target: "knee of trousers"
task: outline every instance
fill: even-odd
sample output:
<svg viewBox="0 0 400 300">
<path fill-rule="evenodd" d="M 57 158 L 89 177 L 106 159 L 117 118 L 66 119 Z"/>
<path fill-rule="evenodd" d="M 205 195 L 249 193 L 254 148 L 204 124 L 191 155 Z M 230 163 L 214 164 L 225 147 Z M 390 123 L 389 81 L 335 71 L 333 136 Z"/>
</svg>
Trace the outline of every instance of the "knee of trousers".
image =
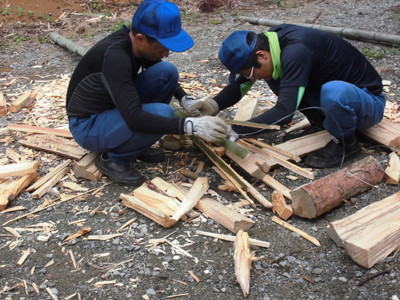
<svg viewBox="0 0 400 300">
<path fill-rule="evenodd" d="M 157 68 L 158 72 L 162 73 L 167 74 L 170 79 L 170 80 L 178 82 L 179 78 L 179 73 L 177 67 L 173 64 L 169 62 L 165 61 L 162 61 L 153 66 L 157 66 Z"/>
<path fill-rule="evenodd" d="M 174 112 L 172 107 L 167 104 L 163 103 L 152 103 L 150 104 L 144 104 L 143 107 L 144 110 L 149 112 L 153 114 L 165 117 L 171 118 L 174 116 Z"/>
<path fill-rule="evenodd" d="M 346 82 L 342 81 L 331 81 L 324 84 L 321 88 L 321 95 L 320 99 L 321 103 L 321 106 L 324 111 L 328 111 L 335 107 L 345 105 L 349 95 L 352 91 L 352 85 Z"/>
</svg>

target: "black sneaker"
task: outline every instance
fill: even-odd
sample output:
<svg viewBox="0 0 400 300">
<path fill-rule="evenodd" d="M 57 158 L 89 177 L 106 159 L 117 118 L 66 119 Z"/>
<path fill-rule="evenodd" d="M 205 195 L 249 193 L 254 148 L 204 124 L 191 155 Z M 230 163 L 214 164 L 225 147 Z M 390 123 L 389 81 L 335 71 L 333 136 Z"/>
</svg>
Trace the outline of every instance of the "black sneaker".
<svg viewBox="0 0 400 300">
<path fill-rule="evenodd" d="M 163 151 L 160 147 L 149 147 L 136 158 L 144 162 L 154 163 L 158 163 L 163 161 L 165 157 L 165 155 Z"/>
<path fill-rule="evenodd" d="M 95 160 L 95 164 L 98 169 L 107 176 L 113 181 L 117 183 L 124 184 L 135 185 L 139 186 L 145 181 L 145 177 L 142 176 L 139 172 L 134 169 L 128 164 L 127 165 L 123 164 L 119 164 L 103 157 L 103 154 L 98 154 Z"/>
<path fill-rule="evenodd" d="M 354 135 L 342 138 L 337 141 L 333 140 L 331 141 L 323 148 L 310 153 L 305 157 L 304 163 L 311 167 L 316 168 L 331 168 L 341 166 L 345 162 L 358 155 L 361 151 L 361 147 Z"/>
<path fill-rule="evenodd" d="M 289 133 L 283 136 L 282 141 L 284 142 L 297 138 L 312 134 L 323 130 L 325 130 L 321 128 L 316 126 L 311 126 L 299 132 L 298 131 L 298 130 Z"/>
</svg>

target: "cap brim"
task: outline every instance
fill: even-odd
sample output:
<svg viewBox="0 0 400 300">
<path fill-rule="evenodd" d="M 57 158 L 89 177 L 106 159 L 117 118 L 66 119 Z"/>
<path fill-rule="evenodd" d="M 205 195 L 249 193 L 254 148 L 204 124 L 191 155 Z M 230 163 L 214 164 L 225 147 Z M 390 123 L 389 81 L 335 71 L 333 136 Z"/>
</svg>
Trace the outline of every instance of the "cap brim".
<svg viewBox="0 0 400 300">
<path fill-rule="evenodd" d="M 190 35 L 185 31 L 182 29 L 180 33 L 177 35 L 173 37 L 163 38 L 156 38 L 158 42 L 168 49 L 175 52 L 183 52 L 193 47 L 194 43 L 194 41 Z"/>
</svg>

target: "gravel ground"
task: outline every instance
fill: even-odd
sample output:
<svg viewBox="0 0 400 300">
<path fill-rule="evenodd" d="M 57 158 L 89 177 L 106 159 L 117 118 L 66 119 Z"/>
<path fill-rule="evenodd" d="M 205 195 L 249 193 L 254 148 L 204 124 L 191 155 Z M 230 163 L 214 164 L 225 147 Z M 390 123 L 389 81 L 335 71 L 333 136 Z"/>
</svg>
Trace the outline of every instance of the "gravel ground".
<svg viewBox="0 0 400 300">
<path fill-rule="evenodd" d="M 119 194 L 131 191 L 129 187 L 109 184 L 96 193 L 50 207 L 29 217 L 7 224 L 10 228 L 20 228 L 21 237 L 17 238 L 2 227 L 0 231 L 0 299 L 170 299 L 242 299 L 242 292 L 235 278 L 232 243 L 197 235 L 197 230 L 226 234 L 232 234 L 213 220 L 202 217 L 165 229 L 123 205 L 119 200 Z M 289 223 L 317 238 L 322 245 L 318 247 L 272 222 L 273 213 L 260 206 L 254 208 L 246 207 L 241 211 L 257 223 L 249 231 L 250 237 L 270 242 L 271 248 L 250 247 L 260 259 L 252 263 L 250 299 L 398 299 L 400 295 L 400 262 L 398 253 L 394 253 L 371 269 L 362 268 L 349 258 L 327 235 L 326 228 L 329 222 L 351 215 L 361 208 L 397 192 L 399 187 L 380 184 L 369 191 L 350 199 L 344 204 L 315 220 L 307 220 L 292 216 Z M 197 44 L 185 54 L 172 53 L 168 59 L 176 64 L 180 71 L 197 74 L 196 79 L 182 79 L 186 83 L 197 81 L 211 93 L 227 81 L 227 72 L 220 66 L 216 55 L 221 42 L 231 31 L 242 29 L 260 31 L 264 28 L 239 21 L 239 16 L 254 16 L 263 18 L 355 28 L 400 35 L 400 7 L 397 1 L 340 1 L 255 1 L 251 4 L 225 7 L 208 14 L 189 10 L 184 15 L 185 28 L 194 38 Z M 87 47 L 106 35 L 107 30 L 116 20 L 108 19 L 95 23 L 93 17 L 73 16 L 56 24 L 16 27 L 0 36 L 8 46 L 1 49 L 0 61 L 2 90 L 9 100 L 25 89 L 58 80 L 61 88 L 68 82 L 64 76 L 71 73 L 79 60 L 77 56 L 48 41 L 39 43 L 49 32 L 55 30 Z M 217 187 L 221 181 L 203 155 L 196 148 L 167 152 L 167 160 L 161 164 L 137 164 L 141 171 L 150 179 L 158 176 L 168 180 L 190 181 L 175 171 L 183 167 L 195 170 L 197 161 L 205 161 L 206 165 L 200 175 L 211 177 L 211 188 L 219 193 L 218 199 L 227 205 L 239 201 L 238 194 L 219 191 Z M 350 40 L 353 44 L 367 53 L 385 80 L 392 81 L 386 93 L 388 101 L 398 103 L 400 92 L 400 47 Z M 66 123 L 61 96 L 55 103 L 38 100 L 34 107 L 0 118 L 0 127 L 13 123 L 31 123 L 34 118 L 40 124 L 62 125 Z M 60 185 L 39 200 L 34 200 L 26 191 L 12 202 L 12 206 L 24 206 L 28 210 L 0 215 L 1 224 L 34 209 L 43 203 L 69 192 L 67 188 Z M 21 134 L 0 135 L 0 149 L 3 154 L 7 145 L 23 155 L 40 156 L 43 175 L 51 166 L 60 163 L 60 157 L 35 151 L 30 153 L 16 142 Z M 64 243 L 65 238 L 79 231 L 83 227 L 91 227 L 91 235 L 124 234 L 102 242 L 81 237 Z M 371 154 L 386 167 L 389 152 L 382 147 L 364 142 L 365 151 L 357 160 Z M 282 168 L 277 168 L 272 173 L 279 180 L 291 189 L 309 181 L 305 179 L 289 180 L 286 175 L 296 175 Z M 169 236 L 168 240 L 189 252 L 192 257 L 180 253 L 168 243 L 149 248 L 149 239 Z M 272 190 L 261 183 L 243 174 L 265 197 L 270 198 Z M 78 182 L 81 186 L 91 189 L 108 182 L 104 177 L 102 182 L 82 180 Z M 266 99 L 273 99 L 271 92 L 258 82 L 255 90 Z M 282 137 L 281 132 L 260 137 L 278 142 Z M 28 248 L 31 253 L 22 265 L 15 265 Z M 321 178 L 335 169 L 319 170 L 316 178 Z M 28 41 L 19 41 L 15 38 L 24 35 L 30 37 Z M 196 90 L 195 94 L 202 97 L 204 90 Z M 121 18 L 129 22 L 130 16 L 122 14 Z M 134 222 L 117 232 L 129 220 Z M 189 271 L 193 272 L 201 281 L 196 281 Z M 234 110 L 229 110 L 222 115 L 230 116 Z M 369 278 L 361 287 L 356 284 Z M 53 116 L 50 124 L 46 116 Z"/>
</svg>

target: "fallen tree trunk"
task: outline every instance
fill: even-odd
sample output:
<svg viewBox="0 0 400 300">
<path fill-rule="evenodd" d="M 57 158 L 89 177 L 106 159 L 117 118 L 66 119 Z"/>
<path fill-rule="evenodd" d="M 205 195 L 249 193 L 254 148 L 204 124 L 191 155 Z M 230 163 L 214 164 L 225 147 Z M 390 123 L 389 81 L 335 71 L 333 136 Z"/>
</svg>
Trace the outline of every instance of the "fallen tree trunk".
<svg viewBox="0 0 400 300">
<path fill-rule="evenodd" d="M 400 192 L 397 193 L 363 208 L 352 215 L 337 221 L 331 222 L 327 230 L 329 235 L 339 246 L 344 247 L 349 256 L 357 263 L 363 267 L 370 268 L 381 261 L 391 253 L 400 247 Z"/>
<path fill-rule="evenodd" d="M 295 215 L 306 218 L 313 219 L 329 211 L 338 205 L 346 199 L 370 189 L 374 185 L 378 184 L 384 178 L 384 173 L 378 161 L 370 156 L 345 168 L 308 184 L 302 186 L 290 192 L 292 199 L 292 204 Z"/>
<path fill-rule="evenodd" d="M 333 27 L 316 24 L 296 23 L 292 23 L 303 27 L 307 27 L 321 30 L 327 32 L 332 33 L 339 36 L 359 40 L 364 40 L 391 44 L 395 44 L 400 45 L 400 36 L 398 35 L 389 34 L 376 32 L 361 30 L 342 27 Z M 249 23 L 254 24 L 269 26 L 275 26 L 288 23 L 282 20 L 271 20 L 259 18 L 242 16 L 240 19 Z"/>
</svg>

